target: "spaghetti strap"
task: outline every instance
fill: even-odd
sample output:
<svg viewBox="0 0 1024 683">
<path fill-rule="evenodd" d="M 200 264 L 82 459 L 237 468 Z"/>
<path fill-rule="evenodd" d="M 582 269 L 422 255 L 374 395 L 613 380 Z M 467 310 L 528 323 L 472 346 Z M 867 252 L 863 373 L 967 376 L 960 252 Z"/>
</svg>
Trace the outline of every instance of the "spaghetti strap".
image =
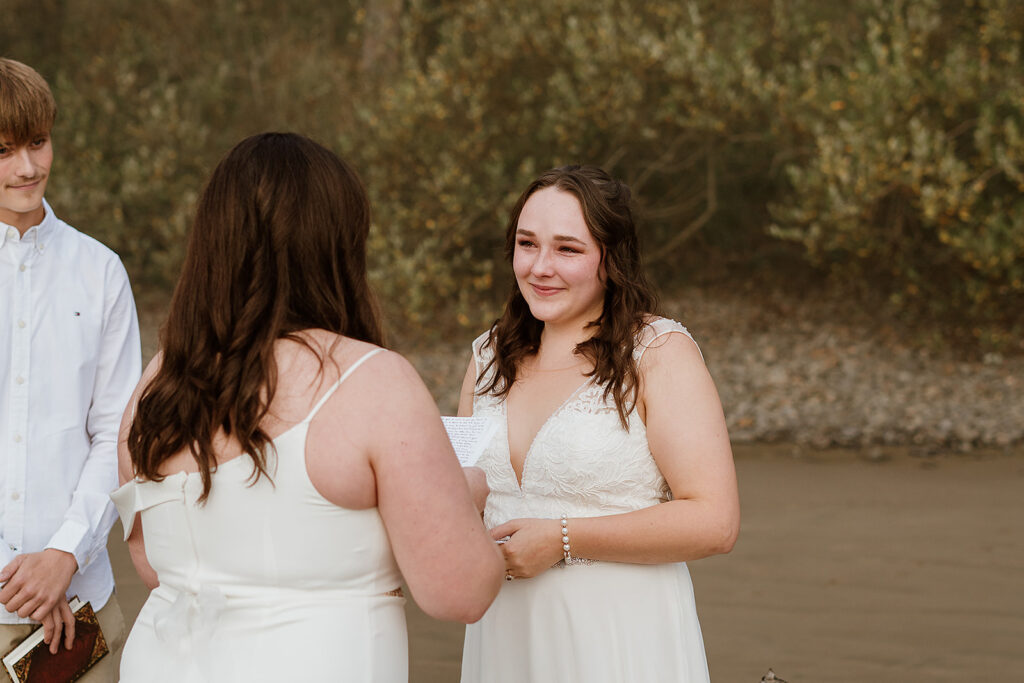
<svg viewBox="0 0 1024 683">
<path fill-rule="evenodd" d="M 385 350 L 384 348 L 376 348 L 366 353 L 351 365 L 341 376 L 337 381 L 320 399 L 309 414 L 302 422 L 307 423 L 311 421 L 322 407 L 330 398 L 346 379 L 362 364 L 371 357 Z"/>
</svg>

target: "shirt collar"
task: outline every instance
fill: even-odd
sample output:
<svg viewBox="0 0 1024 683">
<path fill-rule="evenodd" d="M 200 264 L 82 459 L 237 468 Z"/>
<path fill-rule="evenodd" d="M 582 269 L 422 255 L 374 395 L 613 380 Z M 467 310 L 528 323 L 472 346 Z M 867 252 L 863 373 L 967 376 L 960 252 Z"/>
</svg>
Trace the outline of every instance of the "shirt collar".
<svg viewBox="0 0 1024 683">
<path fill-rule="evenodd" d="M 0 221 L 0 249 L 4 246 L 8 240 L 32 243 L 37 249 L 42 250 L 48 243 L 54 234 L 57 218 L 45 198 L 42 203 L 44 210 L 44 217 L 40 223 L 29 228 L 19 239 L 17 229 Z"/>
</svg>

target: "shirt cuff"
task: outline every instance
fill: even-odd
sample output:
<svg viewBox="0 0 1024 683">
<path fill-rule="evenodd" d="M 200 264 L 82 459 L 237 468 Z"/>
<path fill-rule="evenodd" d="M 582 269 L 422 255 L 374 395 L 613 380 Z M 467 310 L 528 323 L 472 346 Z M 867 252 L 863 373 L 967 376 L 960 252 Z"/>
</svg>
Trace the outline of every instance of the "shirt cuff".
<svg viewBox="0 0 1024 683">
<path fill-rule="evenodd" d="M 46 547 L 66 552 L 73 555 L 77 562 L 79 571 L 85 568 L 91 560 L 92 555 L 89 551 L 88 535 L 89 529 L 87 525 L 72 519 L 66 519 L 51 538 Z"/>
</svg>

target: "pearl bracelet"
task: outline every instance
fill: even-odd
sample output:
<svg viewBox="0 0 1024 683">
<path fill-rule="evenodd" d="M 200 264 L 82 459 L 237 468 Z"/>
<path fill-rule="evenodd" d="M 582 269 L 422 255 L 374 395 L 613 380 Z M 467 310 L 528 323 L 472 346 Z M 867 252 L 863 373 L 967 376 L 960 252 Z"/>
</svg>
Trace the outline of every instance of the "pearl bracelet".
<svg viewBox="0 0 1024 683">
<path fill-rule="evenodd" d="M 570 550 L 570 542 L 568 528 L 568 521 L 567 516 L 563 515 L 561 518 L 561 530 L 562 538 L 563 558 L 566 565 L 572 564 L 572 556 Z"/>
</svg>

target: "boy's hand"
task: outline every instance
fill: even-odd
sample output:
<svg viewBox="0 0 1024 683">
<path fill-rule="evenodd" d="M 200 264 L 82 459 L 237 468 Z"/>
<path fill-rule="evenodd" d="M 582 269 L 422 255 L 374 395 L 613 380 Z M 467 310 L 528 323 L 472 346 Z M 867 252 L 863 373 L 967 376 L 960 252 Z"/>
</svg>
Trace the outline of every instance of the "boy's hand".
<svg viewBox="0 0 1024 683">
<path fill-rule="evenodd" d="M 73 555 L 56 549 L 47 549 L 40 552 L 19 555 L 0 571 L 0 582 L 6 582 L 0 593 L 0 603 L 10 612 L 17 612 L 20 617 L 42 622 L 45 617 L 51 614 L 59 601 L 66 601 L 66 592 L 72 578 L 78 568 L 77 562 Z"/>
<path fill-rule="evenodd" d="M 44 630 L 44 642 L 48 644 L 51 654 L 57 654 L 62 640 L 61 635 L 63 631 L 63 639 L 66 649 L 70 650 L 73 645 L 75 634 L 75 619 L 69 605 L 66 601 L 58 601 L 57 605 L 51 613 L 42 619 Z"/>
</svg>

